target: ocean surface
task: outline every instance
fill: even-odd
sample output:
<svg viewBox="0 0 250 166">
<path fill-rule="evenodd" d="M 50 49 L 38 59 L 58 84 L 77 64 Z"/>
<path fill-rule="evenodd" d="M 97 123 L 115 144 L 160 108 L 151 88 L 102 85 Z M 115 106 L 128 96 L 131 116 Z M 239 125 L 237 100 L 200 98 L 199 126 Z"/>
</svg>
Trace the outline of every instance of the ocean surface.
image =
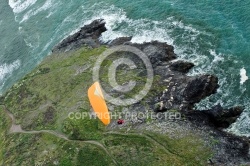
<svg viewBox="0 0 250 166">
<path fill-rule="evenodd" d="M 5 0 L 0 3 L 0 93 L 2 94 L 19 79 L 36 67 L 51 51 L 52 47 L 70 34 L 76 32 L 79 28 L 97 18 L 104 18 L 107 24 L 108 31 L 103 34 L 100 40 L 107 42 L 121 36 L 133 36 L 132 42 L 141 43 L 145 41 L 157 40 L 162 41 L 175 46 L 175 51 L 180 59 L 185 59 L 194 63 L 197 66 L 188 74 L 191 75 L 206 73 L 214 74 L 219 77 L 219 81 L 220 87 L 217 94 L 211 96 L 200 103 L 196 107 L 200 109 L 206 109 L 212 106 L 220 103 L 223 107 L 231 107 L 237 105 L 243 105 L 245 110 L 241 117 L 228 130 L 236 134 L 241 135 L 250 136 L 250 80 L 246 80 L 250 73 L 250 0 L 229 0 L 225 1 L 209 0 L 204 1 L 192 0 L 188 1 L 184 0 L 164 0 L 160 1 L 144 0 L 123 0 L 121 1 L 113 0 Z"/>
</svg>

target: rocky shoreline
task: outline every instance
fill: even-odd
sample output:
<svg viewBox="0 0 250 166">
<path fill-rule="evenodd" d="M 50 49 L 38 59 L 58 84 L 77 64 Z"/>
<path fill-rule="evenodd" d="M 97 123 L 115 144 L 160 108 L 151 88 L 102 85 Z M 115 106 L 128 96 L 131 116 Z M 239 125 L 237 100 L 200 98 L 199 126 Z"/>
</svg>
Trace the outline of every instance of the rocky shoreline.
<svg viewBox="0 0 250 166">
<path fill-rule="evenodd" d="M 227 165 L 250 164 L 249 138 L 236 136 L 232 134 L 222 131 L 236 121 L 244 109 L 240 107 L 225 109 L 218 105 L 208 110 L 199 111 L 193 109 L 195 103 L 197 103 L 208 96 L 215 93 L 219 86 L 217 77 L 213 75 L 205 74 L 207 75 L 187 76 L 186 74 L 195 64 L 181 60 L 176 60 L 177 56 L 174 52 L 174 47 L 165 43 L 154 41 L 141 44 L 131 43 L 130 41 L 132 37 L 122 37 L 109 42 L 110 43 L 102 43 L 99 39 L 102 33 L 106 31 L 105 21 L 101 19 L 93 21 L 91 24 L 85 26 L 78 32 L 66 38 L 51 51 L 54 53 L 65 52 L 77 49 L 84 46 L 92 48 L 96 48 L 102 45 L 109 47 L 121 45 L 129 45 L 137 48 L 144 52 L 149 58 L 152 64 L 154 70 L 154 74 L 160 75 L 161 78 L 158 86 L 163 86 L 167 88 L 162 93 L 157 96 L 152 97 L 148 99 L 148 105 L 156 112 L 165 112 L 171 110 L 178 110 L 186 117 L 186 121 L 181 121 L 175 120 L 171 122 L 170 126 L 174 124 L 181 127 L 183 129 L 188 132 L 192 131 L 201 133 L 201 136 L 205 139 L 208 137 L 213 137 L 218 142 L 215 146 L 211 146 L 215 154 L 208 162 L 209 165 Z M 139 117 L 137 121 L 132 122 L 135 128 L 146 129 L 152 128 L 141 119 Z M 134 104 L 127 109 L 131 110 L 143 110 L 139 104 Z M 164 124 L 167 122 L 158 121 L 154 124 Z M 116 128 L 116 126 L 111 124 L 111 128 Z M 164 129 L 164 125 L 162 125 L 163 131 Z"/>
</svg>

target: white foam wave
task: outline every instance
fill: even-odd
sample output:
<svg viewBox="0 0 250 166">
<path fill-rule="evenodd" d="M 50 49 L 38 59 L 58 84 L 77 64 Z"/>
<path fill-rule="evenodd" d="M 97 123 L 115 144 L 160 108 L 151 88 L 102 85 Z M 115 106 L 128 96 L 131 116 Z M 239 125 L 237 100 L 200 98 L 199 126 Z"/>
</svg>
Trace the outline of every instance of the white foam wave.
<svg viewBox="0 0 250 166">
<path fill-rule="evenodd" d="M 212 62 L 215 63 L 219 62 L 224 60 L 224 57 L 223 59 L 222 54 L 216 54 L 215 50 L 209 50 L 210 53 L 214 58 Z"/>
<path fill-rule="evenodd" d="M 245 68 L 242 68 L 240 71 L 240 75 L 241 77 L 240 82 L 241 86 L 247 79 L 248 81 L 248 75 L 247 77 Z"/>
<path fill-rule="evenodd" d="M 56 6 L 58 3 L 57 4 L 55 0 L 47 0 L 42 6 L 28 11 L 29 12 L 25 13 L 21 21 L 19 22 L 21 23 L 28 20 L 29 18 L 35 15 L 36 15 L 41 12 L 47 10 L 53 6 Z"/>
<path fill-rule="evenodd" d="M 244 112 L 243 112 L 239 118 L 238 118 L 236 122 L 231 125 L 226 131 L 231 132 L 237 135 L 244 136 L 245 136 L 249 137 L 250 135 L 250 116 L 246 111 Z"/>
<path fill-rule="evenodd" d="M 201 32 L 194 28 L 190 25 L 186 25 L 181 21 L 175 21 L 173 17 L 170 17 L 170 19 L 168 19 L 170 22 L 171 20 L 171 22 L 175 27 L 179 27 L 180 29 L 184 29 L 189 32 L 192 32 L 194 34 L 199 35 Z"/>
<path fill-rule="evenodd" d="M 101 2 L 96 4 L 91 7 L 97 12 L 87 21 L 83 24 L 87 24 L 96 19 L 103 18 L 106 23 L 107 31 L 103 33 L 100 39 L 105 42 L 111 41 L 119 37 L 126 36 L 132 36 L 132 42 L 137 43 L 149 42 L 153 40 L 157 40 L 163 42 L 174 45 L 174 39 L 170 35 L 174 28 L 178 28 L 188 32 L 188 33 L 192 35 L 194 41 L 198 35 L 203 32 L 198 31 L 190 25 L 186 25 L 179 21 L 175 21 L 173 17 L 166 18 L 166 20 L 160 21 L 154 21 L 146 19 L 138 19 L 136 20 L 128 18 L 126 14 L 123 10 L 112 5 L 105 8 Z M 99 8 L 100 8 L 100 11 L 96 11 Z"/>
<path fill-rule="evenodd" d="M 128 18 L 126 13 L 123 10 L 112 5 L 108 6 L 103 3 L 97 3 L 89 7 L 81 6 L 80 14 L 78 9 L 75 10 L 75 12 L 67 16 L 59 26 L 57 27 L 53 36 L 54 39 L 58 40 L 58 36 L 59 32 L 61 37 L 66 37 L 70 34 L 73 34 L 79 30 L 82 26 L 91 22 L 96 19 L 103 18 L 106 23 L 107 31 L 101 34 L 100 40 L 104 42 L 109 42 L 119 37 L 129 36 L 133 37 L 131 41 L 137 43 L 149 42 L 153 40 L 157 40 L 163 42 L 174 45 L 176 53 L 181 56 L 185 52 L 186 48 L 181 46 L 176 46 L 174 42 L 174 37 L 171 36 L 172 31 L 177 28 L 181 29 L 187 32 L 188 36 L 192 36 L 192 39 L 189 39 L 189 41 L 195 41 L 199 34 L 204 33 L 197 30 L 190 25 L 186 25 L 179 21 L 175 21 L 175 17 L 170 17 L 165 20 L 161 21 L 154 21 L 146 19 L 138 19 L 136 20 Z M 67 27 L 69 23 L 71 24 L 75 24 L 75 29 L 67 29 L 65 32 L 65 27 Z M 82 16 L 83 14 L 82 20 L 76 22 L 76 17 Z M 195 57 L 201 57 L 195 53 Z M 84 15 L 88 15 L 88 17 L 84 17 Z M 197 64 L 199 60 L 198 58 L 197 59 Z M 64 30 L 62 33 L 62 28 Z M 61 38 L 59 40 L 63 40 Z"/>
<path fill-rule="evenodd" d="M 6 76 L 10 74 L 15 70 L 16 70 L 20 67 L 21 63 L 20 60 L 17 60 L 12 63 L 10 64 L 3 63 L 5 64 L 0 65 L 0 81 L 2 82 Z"/>
<path fill-rule="evenodd" d="M 20 13 L 27 9 L 29 7 L 33 5 L 38 1 L 36 0 L 9 0 L 9 5 L 13 10 L 14 13 Z"/>
<path fill-rule="evenodd" d="M 48 18 L 56 12 L 54 11 L 53 11 L 49 12 L 49 14 L 45 17 Z"/>
</svg>

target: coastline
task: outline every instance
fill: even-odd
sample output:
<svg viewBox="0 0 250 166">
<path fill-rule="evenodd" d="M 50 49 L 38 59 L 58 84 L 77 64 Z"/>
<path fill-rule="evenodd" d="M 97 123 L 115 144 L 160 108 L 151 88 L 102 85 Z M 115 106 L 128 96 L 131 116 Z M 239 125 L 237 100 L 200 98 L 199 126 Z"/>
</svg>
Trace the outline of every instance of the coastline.
<svg viewBox="0 0 250 166">
<path fill-rule="evenodd" d="M 193 109 L 194 104 L 199 102 L 206 97 L 215 93 L 218 86 L 218 78 L 212 75 L 186 76 L 186 73 L 195 65 L 191 63 L 183 61 L 175 61 L 178 55 L 175 54 L 173 46 L 156 41 L 139 44 L 131 43 L 131 37 L 122 37 L 108 43 L 102 43 L 98 40 L 102 32 L 106 31 L 104 20 L 96 20 L 90 24 L 84 27 L 78 32 L 65 39 L 52 50 L 53 54 L 65 54 L 69 52 L 81 49 L 83 47 L 88 47 L 88 49 L 97 49 L 100 47 L 112 47 L 120 45 L 129 45 L 137 48 L 143 51 L 150 58 L 155 74 L 160 77 L 155 86 L 162 88 L 155 88 L 156 93 L 146 98 L 144 103 L 135 104 L 128 107 L 128 110 L 143 112 L 148 108 L 156 113 L 165 111 L 176 110 L 182 114 L 185 118 L 180 120 L 176 120 L 164 122 L 163 120 L 159 119 L 149 122 L 144 119 L 138 119 L 131 122 L 128 118 L 129 123 L 122 126 L 117 126 L 115 120 L 108 126 L 108 130 L 127 130 L 131 128 L 136 131 L 147 131 L 159 133 L 164 133 L 174 138 L 179 137 L 183 137 L 189 133 L 197 133 L 206 143 L 213 150 L 214 156 L 208 160 L 208 164 L 212 165 L 227 164 L 231 165 L 244 163 L 248 164 L 250 159 L 249 152 L 249 138 L 243 137 L 239 137 L 223 131 L 222 129 L 227 127 L 234 122 L 239 117 L 242 112 L 242 108 L 238 107 L 227 109 L 218 106 L 202 112 Z M 40 71 L 43 75 L 49 73 L 51 69 Z M 154 107 L 159 103 L 163 103 L 165 107 Z M 216 145 L 211 145 L 211 138 L 216 141 Z M 26 129 L 31 130 L 33 126 L 26 125 Z M 28 80 L 33 76 L 30 75 L 25 78 Z M 109 105 L 114 111 L 115 105 Z M 8 101 L 4 95 L 5 99 L 1 103 Z M 25 94 L 22 98 L 29 98 Z M 161 128 L 154 128 L 157 124 Z M 168 91 L 160 91 L 163 89 L 168 89 Z M 46 66 L 46 59 L 43 65 Z M 179 129 L 180 134 L 175 130 Z M 7 94 L 11 92 L 10 90 Z M 23 123 L 21 119 L 21 124 Z"/>
</svg>

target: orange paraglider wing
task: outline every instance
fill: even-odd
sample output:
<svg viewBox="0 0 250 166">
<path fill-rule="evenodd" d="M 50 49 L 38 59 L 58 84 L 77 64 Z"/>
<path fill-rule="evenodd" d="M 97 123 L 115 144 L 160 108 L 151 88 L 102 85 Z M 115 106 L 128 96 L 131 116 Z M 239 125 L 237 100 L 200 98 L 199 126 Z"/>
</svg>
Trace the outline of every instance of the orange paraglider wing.
<svg viewBox="0 0 250 166">
<path fill-rule="evenodd" d="M 108 125 L 110 122 L 110 117 L 106 103 L 104 99 L 104 97 L 99 83 L 97 82 L 95 82 L 88 90 L 88 94 L 89 100 L 94 111 L 97 115 L 98 118 L 106 125 Z"/>
</svg>

